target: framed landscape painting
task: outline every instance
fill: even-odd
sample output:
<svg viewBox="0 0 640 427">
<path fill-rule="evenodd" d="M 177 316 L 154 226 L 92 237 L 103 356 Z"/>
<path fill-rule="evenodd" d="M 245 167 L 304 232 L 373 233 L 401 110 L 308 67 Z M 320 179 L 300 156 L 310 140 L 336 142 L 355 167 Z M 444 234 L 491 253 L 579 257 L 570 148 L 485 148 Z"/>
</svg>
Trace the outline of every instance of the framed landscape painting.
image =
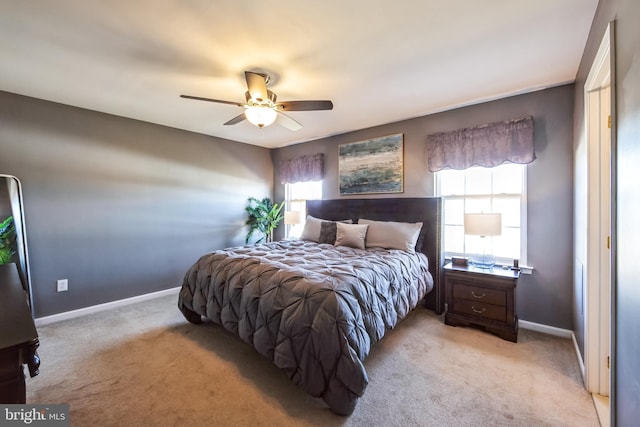
<svg viewBox="0 0 640 427">
<path fill-rule="evenodd" d="M 403 191 L 403 133 L 352 143 L 339 145 L 339 195 L 377 193 L 397 193 Z"/>
</svg>

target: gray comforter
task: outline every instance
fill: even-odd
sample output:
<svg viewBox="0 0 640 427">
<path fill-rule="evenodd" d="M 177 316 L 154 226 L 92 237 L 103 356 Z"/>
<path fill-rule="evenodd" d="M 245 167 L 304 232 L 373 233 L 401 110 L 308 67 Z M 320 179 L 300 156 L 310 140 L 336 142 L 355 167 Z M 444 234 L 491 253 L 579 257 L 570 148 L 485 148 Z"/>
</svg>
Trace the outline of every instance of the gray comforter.
<svg viewBox="0 0 640 427">
<path fill-rule="evenodd" d="M 202 256 L 186 273 L 177 305 L 189 321 L 199 323 L 203 316 L 235 333 L 284 371 L 292 381 L 313 396 L 321 397 L 335 413 L 349 415 L 367 386 L 368 378 L 363 363 L 373 345 L 391 328 L 411 311 L 431 288 L 433 283 L 426 256 L 395 250 L 374 249 L 363 250 L 302 241 L 284 241 L 272 243 L 221 250 Z"/>
</svg>

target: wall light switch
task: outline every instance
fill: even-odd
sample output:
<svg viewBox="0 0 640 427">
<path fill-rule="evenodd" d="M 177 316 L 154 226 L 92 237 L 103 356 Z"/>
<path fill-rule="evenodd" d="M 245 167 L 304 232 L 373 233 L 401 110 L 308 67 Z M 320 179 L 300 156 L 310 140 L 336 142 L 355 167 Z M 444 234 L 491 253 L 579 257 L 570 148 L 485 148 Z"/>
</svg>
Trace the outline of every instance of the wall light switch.
<svg viewBox="0 0 640 427">
<path fill-rule="evenodd" d="M 59 279 L 61 280 L 57 280 L 57 292 L 61 292 L 69 290 L 68 289 L 68 279 Z"/>
</svg>

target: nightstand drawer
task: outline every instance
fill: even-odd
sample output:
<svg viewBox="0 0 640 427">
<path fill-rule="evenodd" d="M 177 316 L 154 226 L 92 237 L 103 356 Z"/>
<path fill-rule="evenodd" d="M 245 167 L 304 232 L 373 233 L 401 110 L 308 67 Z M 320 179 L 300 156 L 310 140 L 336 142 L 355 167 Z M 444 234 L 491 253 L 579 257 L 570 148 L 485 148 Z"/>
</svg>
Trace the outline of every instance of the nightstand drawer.
<svg viewBox="0 0 640 427">
<path fill-rule="evenodd" d="M 483 287 L 470 286 L 457 283 L 453 283 L 453 297 L 457 299 L 462 299 L 481 302 L 483 303 L 496 305 L 505 306 L 507 298 L 506 292 L 498 290 L 490 289 Z"/>
<path fill-rule="evenodd" d="M 488 319 L 496 320 L 502 322 L 506 322 L 506 307 L 479 302 L 460 299 L 454 299 L 454 308 L 456 312 L 467 314 Z"/>
</svg>

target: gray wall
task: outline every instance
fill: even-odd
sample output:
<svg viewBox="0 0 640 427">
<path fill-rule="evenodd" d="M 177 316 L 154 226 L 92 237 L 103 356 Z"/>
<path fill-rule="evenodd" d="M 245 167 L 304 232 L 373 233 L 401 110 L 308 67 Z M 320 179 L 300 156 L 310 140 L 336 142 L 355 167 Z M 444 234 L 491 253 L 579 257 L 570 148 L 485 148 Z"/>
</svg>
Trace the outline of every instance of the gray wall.
<svg viewBox="0 0 640 427">
<path fill-rule="evenodd" d="M 528 195 L 528 263 L 536 269 L 532 275 L 523 275 L 517 289 L 517 312 L 520 319 L 567 329 L 573 328 L 572 308 L 573 170 L 573 113 L 574 85 L 567 85 L 559 87 L 449 111 L 278 149 L 273 151 L 275 201 L 284 200 L 284 186 L 280 184 L 277 167 L 280 161 L 305 153 L 325 153 L 325 178 L 323 182 L 323 199 L 339 198 L 337 175 L 338 160 L 337 155 L 338 145 L 396 133 L 404 133 L 405 188 L 402 194 L 387 197 L 411 197 L 432 196 L 434 191 L 434 175 L 427 171 L 425 145 L 427 135 L 435 132 L 446 131 L 487 123 L 519 118 L 529 115 L 534 117 L 534 135 L 537 160 L 527 167 Z M 386 197 L 381 195 L 368 195 L 364 197 Z"/>
<path fill-rule="evenodd" d="M 39 317 L 179 286 L 187 269 L 199 256 L 208 251 L 244 242 L 244 205 L 248 196 L 271 196 L 273 171 L 269 150 L 257 147 L 6 93 L 0 91 L 0 173 L 16 175 L 22 182 L 33 285 L 35 315 Z M 56 279 L 69 278 L 69 292 L 56 293 Z"/>
<path fill-rule="evenodd" d="M 640 232 L 637 221 L 640 216 L 640 181 L 638 171 L 640 163 L 640 24 L 640 2 L 636 0 L 600 0 L 576 80 L 575 107 L 575 126 L 577 139 L 584 125 L 582 116 L 584 108 L 582 89 L 607 25 L 610 21 L 615 20 L 615 59 L 614 63 L 616 86 L 614 90 L 615 102 L 614 127 L 617 133 L 617 153 L 614 157 L 617 164 L 616 176 L 617 194 L 615 194 L 617 231 L 614 235 L 614 248 L 616 276 L 613 288 L 615 305 L 613 314 L 614 344 L 612 370 L 612 413 L 614 425 L 623 426 L 637 425 L 640 415 L 640 400 L 638 396 L 640 387 L 640 316 L 640 264 L 636 258 Z M 584 321 L 580 317 L 577 322 Z"/>
</svg>

